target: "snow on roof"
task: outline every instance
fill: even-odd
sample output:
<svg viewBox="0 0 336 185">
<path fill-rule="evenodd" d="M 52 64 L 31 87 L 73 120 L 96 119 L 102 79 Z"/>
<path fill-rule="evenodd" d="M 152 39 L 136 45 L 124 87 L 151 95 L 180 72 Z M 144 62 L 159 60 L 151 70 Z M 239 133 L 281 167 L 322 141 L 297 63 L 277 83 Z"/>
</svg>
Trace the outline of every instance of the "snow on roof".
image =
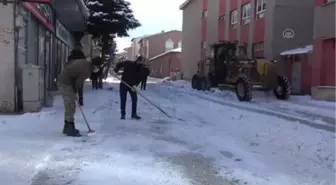
<svg viewBox="0 0 336 185">
<path fill-rule="evenodd" d="M 311 52 L 313 50 L 313 46 L 312 45 L 308 45 L 302 48 L 298 48 L 290 50 L 285 51 L 279 54 L 282 55 L 290 55 L 303 54 Z"/>
<path fill-rule="evenodd" d="M 193 0 L 187 0 L 179 6 L 179 9 L 182 10 Z"/>
<path fill-rule="evenodd" d="M 180 53 L 181 52 L 181 48 L 177 48 L 170 50 L 166 52 L 153 57 L 148 60 L 149 61 L 156 59 L 165 55 L 169 53 Z"/>
<path fill-rule="evenodd" d="M 146 35 L 141 37 L 138 41 L 139 43 L 142 39 L 152 37 L 154 36 L 161 35 L 173 32 L 182 32 L 179 30 L 171 30 L 169 31 L 164 32 L 166 31 L 164 31 L 157 33 Z"/>
</svg>

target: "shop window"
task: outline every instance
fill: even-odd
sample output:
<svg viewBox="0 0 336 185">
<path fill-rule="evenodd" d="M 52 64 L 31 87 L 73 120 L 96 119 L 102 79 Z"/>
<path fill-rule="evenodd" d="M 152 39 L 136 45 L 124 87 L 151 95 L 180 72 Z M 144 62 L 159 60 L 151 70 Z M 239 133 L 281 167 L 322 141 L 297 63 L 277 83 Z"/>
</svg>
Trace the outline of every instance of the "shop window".
<svg viewBox="0 0 336 185">
<path fill-rule="evenodd" d="M 28 48 L 27 63 L 38 65 L 38 39 L 38 24 L 36 19 L 32 16 L 30 16 L 30 18 L 28 26 Z"/>
<path fill-rule="evenodd" d="M 46 58 L 45 57 L 45 39 L 46 31 L 42 25 L 40 25 L 39 28 L 38 51 L 38 65 L 41 67 L 45 67 Z"/>
</svg>

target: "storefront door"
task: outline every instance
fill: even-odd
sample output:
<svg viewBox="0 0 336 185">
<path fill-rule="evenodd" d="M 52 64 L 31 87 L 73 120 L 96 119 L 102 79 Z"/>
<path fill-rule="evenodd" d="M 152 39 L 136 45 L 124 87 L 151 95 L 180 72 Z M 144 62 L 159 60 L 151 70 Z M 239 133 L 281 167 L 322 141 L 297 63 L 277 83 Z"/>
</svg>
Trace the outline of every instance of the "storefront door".
<svg viewBox="0 0 336 185">
<path fill-rule="evenodd" d="M 38 49 L 39 47 L 38 57 L 38 66 L 40 67 L 39 74 L 39 101 L 44 102 L 45 102 L 45 81 L 46 63 L 46 31 L 43 25 L 40 25 L 39 28 L 39 44 Z"/>
</svg>

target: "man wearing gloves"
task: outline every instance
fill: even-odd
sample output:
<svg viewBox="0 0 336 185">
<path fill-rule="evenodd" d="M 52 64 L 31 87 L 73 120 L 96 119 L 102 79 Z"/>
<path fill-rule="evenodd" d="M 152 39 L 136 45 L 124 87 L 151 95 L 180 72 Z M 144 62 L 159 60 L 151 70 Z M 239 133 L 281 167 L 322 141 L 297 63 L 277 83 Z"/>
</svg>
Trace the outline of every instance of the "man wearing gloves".
<svg viewBox="0 0 336 185">
<path fill-rule="evenodd" d="M 117 75 L 119 71 L 122 67 L 123 71 L 121 80 L 128 84 L 131 88 L 122 82 L 120 82 L 120 89 L 119 87 L 120 99 L 121 119 L 125 119 L 126 111 L 125 112 L 127 96 L 127 91 L 130 95 L 132 100 L 132 111 L 131 118 L 137 120 L 141 119 L 141 117 L 137 115 L 137 95 L 135 86 L 137 86 L 140 82 L 141 78 L 141 69 L 142 65 L 139 63 L 144 59 L 140 56 L 138 57 L 137 57 L 136 61 L 124 61 L 117 64 L 114 70 L 114 71 Z"/>
<path fill-rule="evenodd" d="M 78 50 L 72 51 L 72 57 L 70 62 L 65 66 L 63 70 L 60 74 L 58 80 L 58 84 L 59 90 L 63 98 L 65 111 L 64 114 L 64 122 L 65 122 L 63 130 L 63 134 L 66 134 L 67 136 L 80 137 L 81 135 L 79 131 L 75 127 L 74 117 L 76 109 L 77 94 L 80 89 L 84 83 L 84 82 L 91 74 L 92 66 L 90 62 L 86 60 L 84 55 L 82 51 Z"/>
</svg>

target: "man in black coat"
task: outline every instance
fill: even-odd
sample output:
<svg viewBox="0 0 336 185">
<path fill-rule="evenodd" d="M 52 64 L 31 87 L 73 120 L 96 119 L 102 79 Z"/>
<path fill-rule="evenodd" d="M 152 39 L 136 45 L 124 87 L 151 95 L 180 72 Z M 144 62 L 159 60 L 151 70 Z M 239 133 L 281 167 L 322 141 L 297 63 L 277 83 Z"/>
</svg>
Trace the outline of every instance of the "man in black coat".
<svg viewBox="0 0 336 185">
<path fill-rule="evenodd" d="M 142 90 L 146 90 L 146 86 L 148 77 L 150 73 L 150 72 L 149 68 L 145 65 L 142 67 L 141 74 L 141 85 L 140 89 Z"/>
<path fill-rule="evenodd" d="M 120 82 L 120 89 L 119 87 L 120 95 L 120 103 L 121 115 L 121 119 L 125 119 L 126 111 L 125 112 L 127 96 L 127 92 L 130 94 L 132 102 L 132 111 L 131 118 L 137 120 L 141 119 L 141 117 L 137 115 L 137 95 L 135 86 L 136 86 L 140 83 L 141 77 L 140 79 L 142 65 L 139 63 L 144 59 L 140 56 L 135 60 L 137 61 L 125 61 L 118 63 L 114 69 L 114 72 L 117 74 L 122 67 L 123 71 L 121 79 L 130 86 L 133 88 L 128 87 L 127 85 L 122 82 Z"/>
</svg>

